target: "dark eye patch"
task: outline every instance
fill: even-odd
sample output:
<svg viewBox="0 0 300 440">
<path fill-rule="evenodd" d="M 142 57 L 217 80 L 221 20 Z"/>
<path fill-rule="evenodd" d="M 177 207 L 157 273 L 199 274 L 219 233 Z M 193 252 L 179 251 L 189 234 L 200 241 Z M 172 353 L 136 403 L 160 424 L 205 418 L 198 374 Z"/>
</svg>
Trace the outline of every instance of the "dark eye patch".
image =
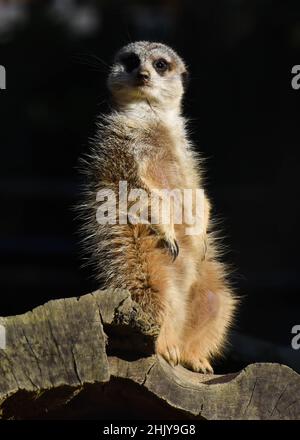
<svg viewBox="0 0 300 440">
<path fill-rule="evenodd" d="M 170 65 L 169 64 L 164 58 L 159 58 L 153 62 L 153 65 L 155 69 L 158 73 L 162 74 L 169 69 Z"/>
<path fill-rule="evenodd" d="M 140 66 L 140 60 L 138 56 L 136 54 L 132 53 L 127 53 L 129 54 L 124 54 L 120 59 L 121 63 L 124 65 L 125 69 L 128 73 L 132 72 L 132 71 Z"/>
</svg>

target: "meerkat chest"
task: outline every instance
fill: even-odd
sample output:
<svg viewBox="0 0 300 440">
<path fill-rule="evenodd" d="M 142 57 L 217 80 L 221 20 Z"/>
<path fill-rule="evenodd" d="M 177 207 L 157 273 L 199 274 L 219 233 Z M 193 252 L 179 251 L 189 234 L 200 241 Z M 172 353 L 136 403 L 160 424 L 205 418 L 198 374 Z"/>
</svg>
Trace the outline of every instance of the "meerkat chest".
<svg viewBox="0 0 300 440">
<path fill-rule="evenodd" d="M 187 141 L 181 136 L 166 136 L 162 136 L 159 141 L 159 142 L 152 150 L 152 154 L 145 158 L 143 169 L 143 173 L 147 176 L 147 180 L 150 180 L 155 187 L 169 189 L 194 187 L 195 185 L 192 169 L 192 159 L 187 149 Z"/>
</svg>

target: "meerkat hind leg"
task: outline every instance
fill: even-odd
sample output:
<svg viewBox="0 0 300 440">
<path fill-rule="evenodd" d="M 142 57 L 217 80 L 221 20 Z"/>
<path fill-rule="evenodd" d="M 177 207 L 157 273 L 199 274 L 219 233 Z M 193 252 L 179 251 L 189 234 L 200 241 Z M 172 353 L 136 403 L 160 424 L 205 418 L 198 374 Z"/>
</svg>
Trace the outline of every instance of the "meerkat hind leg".
<svg viewBox="0 0 300 440">
<path fill-rule="evenodd" d="M 166 299 L 166 305 L 164 319 L 161 326 L 161 329 L 156 342 L 156 352 L 162 356 L 173 366 L 177 365 L 180 361 L 181 356 L 180 352 L 181 346 L 181 337 L 183 330 L 186 317 L 186 308 L 184 300 L 176 288 L 171 288 L 167 290 Z"/>
<path fill-rule="evenodd" d="M 188 368 L 198 372 L 207 373 L 213 373 L 213 369 L 210 364 L 210 359 L 215 355 L 220 354 L 225 342 L 226 331 L 232 319 L 235 301 L 228 287 L 224 281 L 223 271 L 219 263 L 211 261 L 211 262 L 204 261 L 202 270 L 197 281 L 192 285 L 188 301 L 188 319 L 185 325 L 183 336 L 183 345 L 181 357 L 181 363 Z"/>
<path fill-rule="evenodd" d="M 180 361 L 180 344 L 174 327 L 168 317 L 163 324 L 161 328 L 160 333 L 156 342 L 156 352 L 162 356 L 165 360 L 173 366 L 176 366 Z"/>
</svg>

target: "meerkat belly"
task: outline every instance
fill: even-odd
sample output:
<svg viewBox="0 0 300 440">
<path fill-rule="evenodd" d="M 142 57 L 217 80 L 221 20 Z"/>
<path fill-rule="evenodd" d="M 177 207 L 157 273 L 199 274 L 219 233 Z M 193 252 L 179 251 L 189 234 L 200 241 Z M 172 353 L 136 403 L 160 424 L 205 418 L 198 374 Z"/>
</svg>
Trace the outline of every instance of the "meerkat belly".
<svg viewBox="0 0 300 440">
<path fill-rule="evenodd" d="M 195 218 L 195 187 L 196 185 L 191 174 L 185 173 L 184 166 L 172 157 L 170 158 L 162 157 L 162 158 L 148 162 L 141 173 L 142 179 L 149 189 L 151 193 L 158 196 L 161 201 L 160 209 L 172 210 L 172 215 L 169 211 L 169 218 L 175 228 L 176 239 L 181 247 L 181 255 L 187 256 L 188 253 L 199 253 L 199 246 L 193 235 L 188 233 L 188 225 L 186 221 L 186 215 L 189 210 L 189 218 Z M 192 206 L 185 206 L 185 196 L 189 191 L 192 193 L 191 202 Z"/>
</svg>

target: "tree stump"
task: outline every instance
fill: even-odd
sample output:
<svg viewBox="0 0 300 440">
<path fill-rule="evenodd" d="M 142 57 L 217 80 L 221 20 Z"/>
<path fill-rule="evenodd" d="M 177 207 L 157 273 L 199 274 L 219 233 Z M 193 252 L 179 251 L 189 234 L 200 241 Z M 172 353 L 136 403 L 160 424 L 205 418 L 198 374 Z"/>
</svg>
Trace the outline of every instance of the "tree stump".
<svg viewBox="0 0 300 440">
<path fill-rule="evenodd" d="M 191 372 L 180 366 L 173 368 L 162 359 L 154 355 L 154 341 L 158 331 L 147 319 L 137 304 L 132 301 L 127 291 L 97 291 L 86 296 L 51 301 L 23 315 L 0 318 L 1 330 L 5 329 L 6 345 L 0 349 L 0 402 L 2 419 L 144 419 L 285 419 L 300 419 L 300 376 L 285 365 L 263 363 L 251 364 L 239 373 L 220 375 L 207 375 Z"/>
</svg>

